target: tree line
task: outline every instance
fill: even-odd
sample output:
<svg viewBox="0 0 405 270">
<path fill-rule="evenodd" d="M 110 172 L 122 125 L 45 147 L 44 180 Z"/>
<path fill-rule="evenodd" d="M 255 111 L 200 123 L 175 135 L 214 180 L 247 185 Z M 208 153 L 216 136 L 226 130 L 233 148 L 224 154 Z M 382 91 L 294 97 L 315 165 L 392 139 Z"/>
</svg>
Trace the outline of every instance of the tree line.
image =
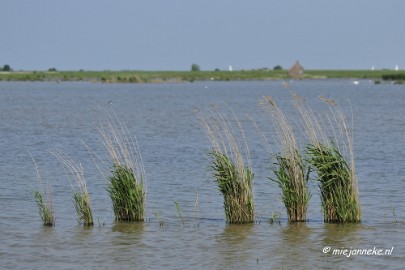
<svg viewBox="0 0 405 270">
<path fill-rule="evenodd" d="M 11 69 L 10 65 L 6 64 L 1 68 L 0 67 L 0 71 L 6 71 L 7 72 L 12 71 L 12 67 Z"/>
</svg>

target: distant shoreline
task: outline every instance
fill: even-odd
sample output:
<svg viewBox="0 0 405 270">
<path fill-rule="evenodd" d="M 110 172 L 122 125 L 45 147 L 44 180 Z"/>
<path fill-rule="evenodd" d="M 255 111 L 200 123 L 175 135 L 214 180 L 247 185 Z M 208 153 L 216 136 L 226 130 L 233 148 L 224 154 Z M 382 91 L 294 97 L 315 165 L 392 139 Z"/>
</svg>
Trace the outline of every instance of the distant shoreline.
<svg viewBox="0 0 405 270">
<path fill-rule="evenodd" d="M 22 71 L 0 72 L 0 81 L 83 81 L 107 83 L 159 83 L 182 82 L 207 81 L 233 81 L 266 80 L 290 79 L 287 74 L 287 70 L 255 70 L 221 71 L 84 71 Z M 335 79 L 339 78 L 346 79 L 368 79 L 373 80 L 378 83 L 384 80 L 390 80 L 400 83 L 405 80 L 405 71 L 383 70 L 305 70 L 303 77 L 298 79 Z"/>
</svg>

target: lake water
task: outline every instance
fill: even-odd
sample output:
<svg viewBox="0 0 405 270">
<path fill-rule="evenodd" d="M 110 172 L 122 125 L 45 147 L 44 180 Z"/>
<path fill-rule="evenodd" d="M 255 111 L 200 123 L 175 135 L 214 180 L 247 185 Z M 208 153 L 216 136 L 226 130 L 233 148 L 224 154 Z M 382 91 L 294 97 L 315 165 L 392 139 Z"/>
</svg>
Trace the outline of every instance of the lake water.
<svg viewBox="0 0 405 270">
<path fill-rule="evenodd" d="M 16 82 L 0 82 L 0 269 L 7 269 L 292 269 L 401 269 L 405 263 L 405 207 L 403 194 L 405 185 L 405 86 L 386 84 L 376 85 L 369 81 L 361 81 L 357 86 L 349 80 L 290 81 L 291 89 L 312 104 L 316 112 L 320 95 L 336 100 L 350 116 L 350 105 L 353 112 L 354 144 L 363 218 L 362 224 L 341 225 L 324 224 L 316 184 L 311 182 L 312 196 L 306 223 L 288 224 L 277 185 L 269 181 L 271 161 L 263 140 L 251 120 L 255 122 L 272 143 L 272 126 L 269 118 L 258 105 L 262 96 L 273 96 L 287 115 L 294 115 L 290 94 L 283 86 L 283 81 L 221 82 L 202 82 L 175 84 L 123 84 Z M 197 110 L 209 108 L 212 104 L 231 108 L 242 123 L 249 144 L 255 177 L 254 181 L 256 224 L 230 226 L 225 223 L 221 195 L 212 176 L 207 155 L 210 150 L 210 145 L 198 121 Z M 144 223 L 116 223 L 106 190 L 107 180 L 97 169 L 98 161 L 93 159 L 83 142 L 96 153 L 103 155 L 104 151 L 97 131 L 101 121 L 113 110 L 138 140 L 147 176 L 147 192 L 146 219 Z M 77 224 L 70 184 L 60 164 L 48 151 L 61 150 L 83 166 L 93 206 L 96 223 L 94 227 L 84 228 Z M 38 186 L 35 168 L 30 153 L 36 160 L 42 177 L 52 185 L 56 218 L 56 227 L 43 227 L 31 191 Z M 391 255 L 332 255 L 333 249 L 387 249 L 392 250 Z M 281 218 L 275 223 L 268 222 L 273 213 L 281 213 Z M 185 221 L 183 226 L 174 202 L 179 204 Z"/>
</svg>

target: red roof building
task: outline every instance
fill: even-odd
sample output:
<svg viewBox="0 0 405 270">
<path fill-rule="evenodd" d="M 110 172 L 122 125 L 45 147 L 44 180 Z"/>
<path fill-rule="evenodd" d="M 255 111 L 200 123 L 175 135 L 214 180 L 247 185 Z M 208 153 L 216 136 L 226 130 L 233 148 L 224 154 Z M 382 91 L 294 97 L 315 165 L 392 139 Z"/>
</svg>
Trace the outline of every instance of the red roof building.
<svg viewBox="0 0 405 270">
<path fill-rule="evenodd" d="M 299 61 L 295 61 L 297 62 L 288 70 L 288 76 L 291 78 L 297 78 L 295 79 L 303 78 L 304 74 L 304 68 L 300 65 Z"/>
</svg>

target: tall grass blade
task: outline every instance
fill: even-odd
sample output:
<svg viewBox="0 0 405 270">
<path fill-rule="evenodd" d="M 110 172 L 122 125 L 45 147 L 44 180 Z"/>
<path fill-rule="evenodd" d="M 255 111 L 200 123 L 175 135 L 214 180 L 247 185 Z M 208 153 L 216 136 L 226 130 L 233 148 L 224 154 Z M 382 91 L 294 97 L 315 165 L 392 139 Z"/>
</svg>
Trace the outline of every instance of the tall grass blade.
<svg viewBox="0 0 405 270">
<path fill-rule="evenodd" d="M 175 204 L 179 217 L 181 218 L 181 222 L 184 227 L 185 222 L 181 209 L 180 205 L 176 202 L 173 203 Z"/>
</svg>

